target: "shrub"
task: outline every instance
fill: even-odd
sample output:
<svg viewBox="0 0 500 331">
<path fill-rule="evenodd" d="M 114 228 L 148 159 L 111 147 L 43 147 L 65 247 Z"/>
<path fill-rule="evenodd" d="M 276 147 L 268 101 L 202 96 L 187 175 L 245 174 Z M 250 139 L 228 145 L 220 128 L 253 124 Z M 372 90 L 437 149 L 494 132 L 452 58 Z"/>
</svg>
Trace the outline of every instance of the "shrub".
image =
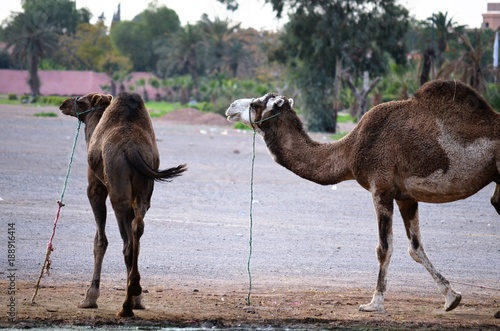
<svg viewBox="0 0 500 331">
<path fill-rule="evenodd" d="M 499 84 L 488 84 L 484 96 L 490 105 L 495 111 L 500 112 L 500 89 L 498 85 Z"/>
<path fill-rule="evenodd" d="M 57 117 L 57 114 L 53 112 L 38 112 L 40 113 L 35 113 L 34 116 L 39 117 Z"/>
<path fill-rule="evenodd" d="M 44 104 L 59 106 L 66 98 L 67 97 L 55 96 L 43 96 L 39 98 L 38 101 Z"/>
<path fill-rule="evenodd" d="M 8 100 L 17 100 L 18 98 L 16 94 L 9 94 L 8 96 Z"/>
</svg>

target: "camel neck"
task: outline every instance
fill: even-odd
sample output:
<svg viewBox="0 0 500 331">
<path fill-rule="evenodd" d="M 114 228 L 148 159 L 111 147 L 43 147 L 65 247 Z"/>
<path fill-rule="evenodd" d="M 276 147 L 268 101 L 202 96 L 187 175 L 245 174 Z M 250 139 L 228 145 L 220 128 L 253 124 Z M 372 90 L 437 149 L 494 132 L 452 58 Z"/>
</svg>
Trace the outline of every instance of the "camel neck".
<svg viewBox="0 0 500 331">
<path fill-rule="evenodd" d="M 353 179 L 352 171 L 348 165 L 348 160 L 349 156 L 347 152 L 348 141 L 344 139 L 340 141 L 327 143 L 322 143 L 312 140 L 309 135 L 305 132 L 299 119 L 289 121 L 283 116 L 270 129 L 264 130 L 264 139 L 268 147 L 276 162 L 299 176 L 303 178 L 322 185 L 331 185 L 346 180 Z"/>
<path fill-rule="evenodd" d="M 83 122 L 85 123 L 85 137 L 87 146 L 87 148 L 93 133 L 102 116 L 102 112 L 95 112 L 91 113 L 88 113 Z"/>
</svg>

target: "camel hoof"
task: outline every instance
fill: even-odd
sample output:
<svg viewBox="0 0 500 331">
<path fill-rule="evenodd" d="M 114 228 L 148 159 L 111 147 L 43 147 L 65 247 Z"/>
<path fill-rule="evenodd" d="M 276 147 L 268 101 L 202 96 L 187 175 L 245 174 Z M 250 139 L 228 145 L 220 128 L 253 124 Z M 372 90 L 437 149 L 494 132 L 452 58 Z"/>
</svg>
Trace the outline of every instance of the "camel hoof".
<svg viewBox="0 0 500 331">
<path fill-rule="evenodd" d="M 384 297 L 382 293 L 378 292 L 376 292 L 373 296 L 372 301 L 368 304 L 362 305 L 359 307 L 359 311 L 368 312 L 384 313 L 386 312 L 384 306 Z"/>
<path fill-rule="evenodd" d="M 78 308 L 90 309 L 94 309 L 98 308 L 98 306 L 96 302 L 90 302 L 85 300 L 78 304 Z"/>
<path fill-rule="evenodd" d="M 366 312 L 385 313 L 386 311 L 383 305 L 373 305 L 370 303 L 371 304 L 360 305 L 359 310 L 359 311 Z"/>
<path fill-rule="evenodd" d="M 122 309 L 121 311 L 117 313 L 117 316 L 120 317 L 124 318 L 129 317 L 134 317 L 134 314 L 132 310 L 130 309 Z"/>
<path fill-rule="evenodd" d="M 139 296 L 133 297 L 133 306 L 132 304 L 133 309 L 137 309 L 141 310 L 146 309 L 145 305 L 142 302 L 143 295 L 142 294 Z"/>
<path fill-rule="evenodd" d="M 446 294 L 445 307 L 445 311 L 450 311 L 454 309 L 458 306 L 460 302 L 462 297 L 460 293 L 454 291 L 450 291 L 450 292 L 447 296 Z"/>
</svg>

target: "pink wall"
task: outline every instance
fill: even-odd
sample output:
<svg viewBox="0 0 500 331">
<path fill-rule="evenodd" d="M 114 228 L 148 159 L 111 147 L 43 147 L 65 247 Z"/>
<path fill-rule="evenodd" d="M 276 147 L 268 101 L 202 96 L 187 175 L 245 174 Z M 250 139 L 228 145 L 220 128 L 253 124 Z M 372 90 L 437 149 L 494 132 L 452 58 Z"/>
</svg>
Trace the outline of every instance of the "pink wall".
<svg viewBox="0 0 500 331">
<path fill-rule="evenodd" d="M 101 86 L 106 85 L 110 86 L 110 80 L 107 74 L 89 71 L 62 71 L 51 70 L 47 71 L 38 71 L 41 84 L 40 94 L 45 95 L 50 95 L 73 96 L 84 95 L 93 92 L 110 92 L 102 90 Z M 15 94 L 19 95 L 26 94 L 30 94 L 28 82 L 28 72 L 24 70 L 16 70 L 0 69 L 0 94 Z M 132 78 L 124 83 L 127 90 L 130 85 L 134 85 L 137 80 L 143 78 L 147 81 L 150 77 L 154 77 L 151 73 L 141 72 L 131 73 Z M 147 84 L 146 89 L 150 98 L 154 98 L 157 91 Z M 135 90 L 142 95 L 142 88 L 138 89 L 136 86 Z"/>
</svg>

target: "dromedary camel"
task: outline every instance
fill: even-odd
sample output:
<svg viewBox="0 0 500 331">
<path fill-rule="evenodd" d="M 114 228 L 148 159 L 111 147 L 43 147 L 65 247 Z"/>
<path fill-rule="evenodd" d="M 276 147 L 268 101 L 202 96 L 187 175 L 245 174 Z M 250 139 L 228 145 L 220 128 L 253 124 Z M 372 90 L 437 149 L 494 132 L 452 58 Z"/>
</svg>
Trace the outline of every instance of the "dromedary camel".
<svg viewBox="0 0 500 331">
<path fill-rule="evenodd" d="M 500 214 L 500 117 L 477 92 L 464 84 L 453 81 L 433 81 L 424 85 L 408 100 L 383 103 L 370 110 L 347 136 L 337 142 L 321 143 L 314 141 L 307 135 L 299 118 L 293 110 L 293 100 L 278 95 L 268 94 L 256 99 L 242 99 L 232 102 L 226 113 L 230 121 L 239 121 L 254 128 L 263 138 L 276 162 L 303 178 L 325 186 L 353 179 L 371 193 L 376 211 L 379 233 L 377 252 L 379 271 L 376 289 L 370 303 L 360 306 L 361 311 L 384 311 L 384 293 L 386 289 L 386 276 L 393 248 L 392 220 L 393 216 L 393 203 L 395 199 L 401 213 L 409 242 L 409 254 L 417 262 L 422 264 L 432 276 L 445 299 L 445 311 L 456 308 L 461 299 L 461 294 L 453 290 L 449 282 L 434 267 L 424 252 L 419 227 L 418 202 L 441 203 L 467 198 L 494 181 L 497 185 L 490 201 Z"/>
<path fill-rule="evenodd" d="M 106 216 L 106 201 L 108 194 L 117 220 L 120 233 L 124 243 L 123 251 L 127 272 L 127 284 L 126 299 L 118 316 L 129 317 L 134 315 L 132 309 L 144 309 L 141 299 L 142 289 L 140 285 L 140 275 L 138 269 L 139 243 L 144 229 L 144 216 L 149 208 L 155 180 L 166 181 L 182 174 L 187 169 L 184 164 L 165 170 L 159 170 L 159 155 L 152 123 L 143 101 L 138 94 L 122 93 L 112 101 L 112 96 L 100 94 L 89 94 L 82 97 L 70 98 L 64 101 L 60 107 L 64 114 L 77 117 L 85 124 L 85 135 L 88 153 L 88 186 L 87 193 L 94 215 L 97 229 L 94 241 L 94 270 L 91 284 L 83 301 L 78 306 L 82 308 L 97 308 L 97 300 L 99 296 L 100 277 L 103 259 L 108 243 L 105 232 Z"/>
</svg>

